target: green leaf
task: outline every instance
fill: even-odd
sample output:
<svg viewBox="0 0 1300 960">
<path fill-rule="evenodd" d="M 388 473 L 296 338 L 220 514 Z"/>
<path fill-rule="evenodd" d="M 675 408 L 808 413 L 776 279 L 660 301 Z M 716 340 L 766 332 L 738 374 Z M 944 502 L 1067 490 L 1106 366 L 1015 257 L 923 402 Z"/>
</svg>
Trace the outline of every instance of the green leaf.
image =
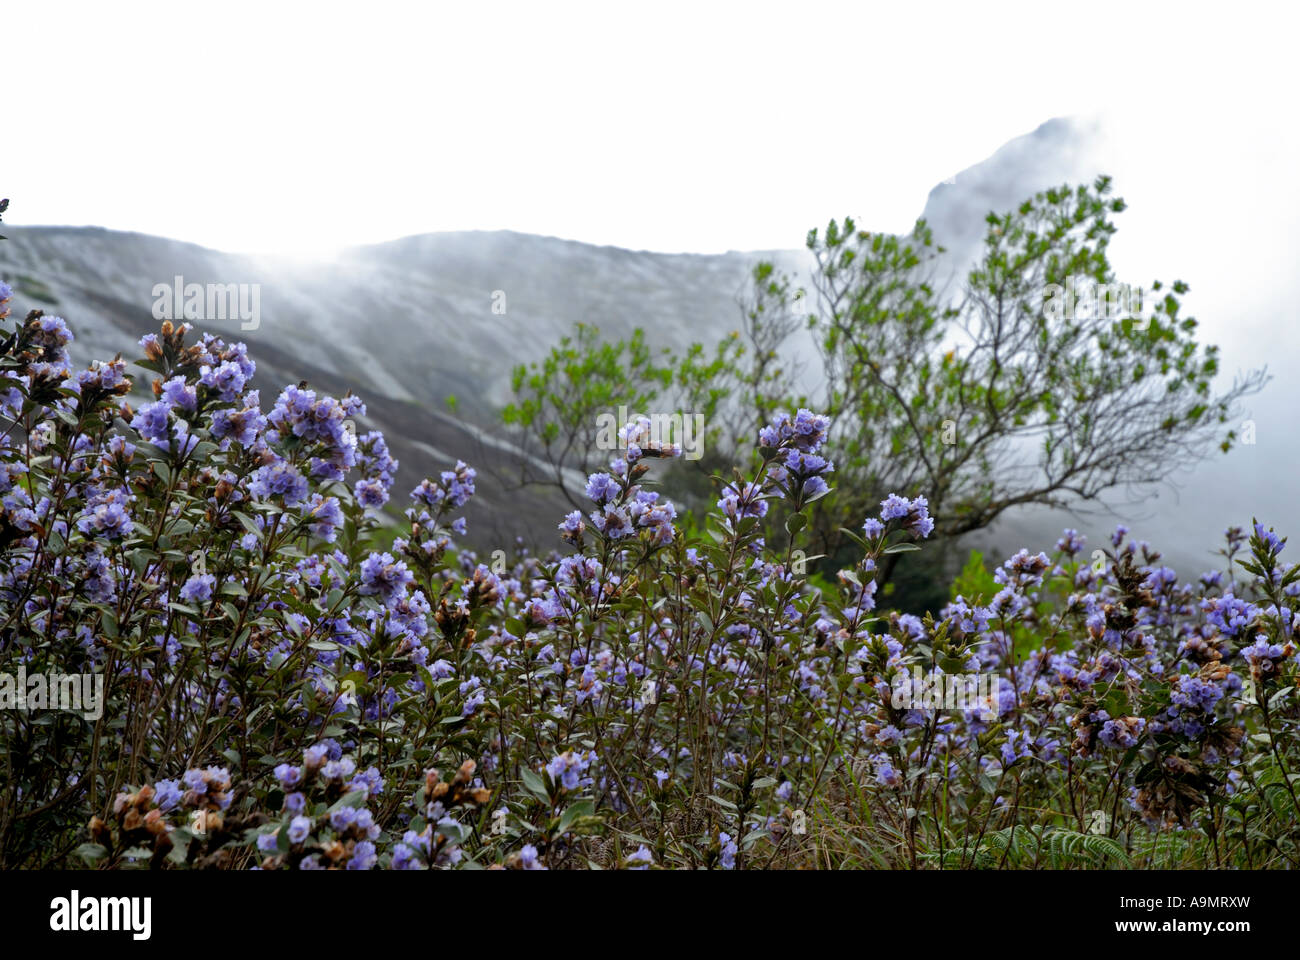
<svg viewBox="0 0 1300 960">
<path fill-rule="evenodd" d="M 540 775 L 531 770 L 526 769 L 521 771 L 521 779 L 526 789 L 536 798 L 542 802 L 549 804 L 550 798 L 545 782 Z"/>
<path fill-rule="evenodd" d="M 106 848 L 99 844 L 87 842 L 80 845 L 74 851 L 75 854 L 88 862 L 94 862 L 105 858 L 109 855 Z"/>
<path fill-rule="evenodd" d="M 895 554 L 905 552 L 911 552 L 920 551 L 921 547 L 913 543 L 904 543 L 893 544 L 882 552 L 885 554 Z"/>
<path fill-rule="evenodd" d="M 260 539 L 262 532 L 254 520 L 245 514 L 239 511 L 233 511 L 233 515 L 241 524 L 247 532 L 255 535 Z"/>
<path fill-rule="evenodd" d="M 459 844 L 463 843 L 472 835 L 472 828 L 467 825 L 451 821 L 443 820 L 434 825 L 435 833 L 448 838 L 452 843 Z"/>
<path fill-rule="evenodd" d="M 575 820 L 580 817 L 594 815 L 594 803 L 588 799 L 571 804 L 562 815 L 557 826 L 557 833 L 566 833 Z"/>
<path fill-rule="evenodd" d="M 368 797 L 368 791 L 364 790 L 350 792 L 346 794 L 337 801 L 328 809 L 327 813 L 332 813 L 344 807 L 359 808 L 363 806 Z"/>
</svg>

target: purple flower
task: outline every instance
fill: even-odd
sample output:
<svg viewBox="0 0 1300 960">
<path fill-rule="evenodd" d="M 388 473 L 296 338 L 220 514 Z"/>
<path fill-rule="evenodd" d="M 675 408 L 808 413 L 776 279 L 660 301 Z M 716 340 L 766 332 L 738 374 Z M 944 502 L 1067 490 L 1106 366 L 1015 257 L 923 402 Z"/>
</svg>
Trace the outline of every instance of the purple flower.
<svg viewBox="0 0 1300 960">
<path fill-rule="evenodd" d="M 328 761 L 322 768 L 321 776 L 325 781 L 342 780 L 350 778 L 355 771 L 355 761 L 350 757 L 342 757 L 341 759 Z"/>
<path fill-rule="evenodd" d="M 317 397 L 314 391 L 291 387 L 281 393 L 267 419 L 270 428 L 266 435 L 269 443 L 280 443 L 298 437 L 313 453 L 309 464 L 312 475 L 324 480 L 339 481 L 357 463 L 357 439 L 347 425 L 347 417 L 363 414 L 365 408 L 358 398 L 349 396 L 340 401 L 327 396 Z"/>
<path fill-rule="evenodd" d="M 379 479 L 363 479 L 354 486 L 354 494 L 357 500 L 363 507 L 376 508 L 382 507 L 387 501 L 389 497 L 388 489 Z"/>
<path fill-rule="evenodd" d="M 106 363 L 98 361 L 93 362 L 90 368 L 77 374 L 75 388 L 79 394 L 84 394 L 89 390 L 112 391 L 125 382 L 125 361 L 119 359 Z"/>
<path fill-rule="evenodd" d="M 474 495 L 476 472 L 473 468 L 469 467 L 462 461 L 458 461 L 453 471 L 443 471 L 440 476 L 444 488 L 447 492 L 447 503 L 454 509 L 461 507 Z"/>
<path fill-rule="evenodd" d="M 165 401 L 156 401 L 140 408 L 131 422 L 130 426 L 139 432 L 140 436 L 147 441 L 160 446 L 168 445 L 169 437 L 169 415 L 170 407 Z"/>
<path fill-rule="evenodd" d="M 1184 674 L 1179 677 L 1170 694 L 1170 701 L 1177 706 L 1208 712 L 1213 710 L 1215 706 L 1224 695 L 1224 689 L 1216 683 L 1202 679 L 1197 676 Z"/>
<path fill-rule="evenodd" d="M 717 502 L 718 508 L 732 521 L 748 517 L 762 518 L 768 511 L 768 504 L 762 495 L 763 491 L 754 483 L 745 482 L 738 485 L 728 484 L 722 488 L 722 497 Z"/>
<path fill-rule="evenodd" d="M 475 492 L 476 471 L 461 461 L 457 461 L 454 471 L 443 471 L 438 482 L 426 479 L 410 493 L 412 500 L 430 507 L 444 506 L 450 509 L 456 509 L 464 505 Z"/>
<path fill-rule="evenodd" d="M 198 438 L 189 435 L 189 426 L 186 421 L 177 419 L 173 424 L 173 436 L 176 442 L 176 450 L 180 456 L 185 456 L 191 453 L 198 444 Z"/>
<path fill-rule="evenodd" d="M 806 477 L 821 475 L 834 471 L 834 466 L 833 462 L 816 454 L 802 451 L 795 449 L 791 449 L 787 453 L 784 463 L 785 470 L 797 476 Z"/>
<path fill-rule="evenodd" d="M 877 782 L 884 786 L 894 787 L 901 786 L 903 782 L 902 777 L 885 755 L 879 755 L 875 761 Z"/>
<path fill-rule="evenodd" d="M 1282 662 L 1294 652 L 1294 644 L 1271 644 L 1266 637 L 1260 635 L 1252 645 L 1241 648 L 1240 654 L 1250 664 L 1252 676 L 1256 679 L 1275 673 Z"/>
<path fill-rule="evenodd" d="M 1266 530 L 1261 523 L 1256 522 L 1254 525 L 1254 532 L 1257 539 L 1261 541 L 1267 552 L 1274 555 L 1281 553 L 1285 546 L 1285 538 L 1280 538 L 1271 528 Z"/>
<path fill-rule="evenodd" d="M 198 574 L 190 577 L 181 588 L 179 594 L 182 600 L 193 602 L 206 602 L 211 599 L 216 583 L 216 577 L 211 574 Z"/>
<path fill-rule="evenodd" d="M 180 802 L 181 794 L 178 781 L 174 780 L 161 780 L 154 783 L 155 795 L 155 801 L 159 809 L 166 812 L 172 809 Z"/>
<path fill-rule="evenodd" d="M 830 422 L 827 416 L 815 414 L 806 409 L 800 409 L 793 419 L 787 414 L 778 415 L 769 426 L 762 428 L 759 433 L 760 446 L 774 448 L 786 445 L 805 452 L 815 452 L 824 443 Z"/>
<path fill-rule="evenodd" d="M 349 792 L 360 791 L 366 791 L 368 795 L 373 797 L 381 794 L 384 787 L 384 782 L 377 767 L 372 766 L 365 771 L 359 773 L 344 786 Z"/>
<path fill-rule="evenodd" d="M 611 503 L 606 503 L 602 510 L 593 511 L 590 516 L 593 527 L 611 540 L 621 539 L 630 536 L 633 532 L 632 521 L 626 509 Z"/>
<path fill-rule="evenodd" d="M 576 510 L 564 517 L 563 522 L 559 524 L 560 538 L 570 544 L 581 545 L 582 539 L 582 531 L 585 531 L 586 527 L 580 510 Z"/>
<path fill-rule="evenodd" d="M 304 842 L 310 834 L 314 822 L 309 818 L 303 815 L 299 815 L 294 817 L 289 826 L 288 834 L 290 842 L 294 844 L 299 844 Z"/>
<path fill-rule="evenodd" d="M 379 485 L 385 491 L 384 501 L 394 481 L 399 462 L 391 457 L 382 433 L 378 431 L 371 431 L 358 439 L 356 460 L 358 468 L 374 483 Z"/>
<path fill-rule="evenodd" d="M 1138 717 L 1124 717 L 1124 718 L 1105 720 L 1098 734 L 1099 738 L 1106 746 L 1117 749 L 1128 749 L 1137 745 L 1147 724 L 1145 719 Z"/>
<path fill-rule="evenodd" d="M 909 515 L 908 526 L 912 533 L 921 538 L 926 538 L 933 532 L 934 523 L 928 514 L 928 500 L 924 497 L 917 497 L 912 501 Z"/>
<path fill-rule="evenodd" d="M 248 359 L 244 363 L 226 360 L 215 366 L 205 365 L 200 368 L 199 382 L 217 394 L 223 402 L 233 402 L 243 390 L 247 382 L 251 378 L 253 363 Z"/>
<path fill-rule="evenodd" d="M 1259 608 L 1245 600 L 1238 598 L 1230 592 L 1220 597 L 1205 598 L 1200 602 L 1201 609 L 1205 612 L 1207 621 L 1228 637 L 1236 637 L 1238 633 L 1249 626 L 1260 614 Z"/>
<path fill-rule="evenodd" d="M 347 870 L 368 870 L 373 868 L 377 862 L 377 855 L 374 843 L 367 840 L 357 842 L 354 846 L 352 855 L 347 864 Z"/>
<path fill-rule="evenodd" d="M 653 863 L 653 857 L 650 851 L 644 844 L 640 844 L 637 850 L 631 854 L 626 859 L 626 865 L 628 869 L 637 870 L 647 870 Z"/>
<path fill-rule="evenodd" d="M 253 496 L 259 499 L 268 499 L 275 496 L 282 497 L 285 505 L 290 506 L 297 504 L 306 498 L 309 489 L 308 480 L 301 475 L 297 468 L 287 461 L 280 459 L 273 463 L 259 468 L 250 477 L 249 489 Z"/>
<path fill-rule="evenodd" d="M 520 865 L 523 870 L 545 870 L 548 868 L 538 860 L 538 852 L 535 846 L 527 844 L 520 850 Z"/>
<path fill-rule="evenodd" d="M 881 520 L 887 522 L 894 519 L 902 519 L 908 516 L 912 508 L 909 500 L 896 494 L 890 494 L 881 504 Z"/>
<path fill-rule="evenodd" d="M 591 783 L 591 778 L 582 776 L 587 771 L 593 757 L 590 753 L 576 753 L 572 751 L 565 751 L 546 765 L 546 771 L 556 783 L 566 790 L 576 790 Z"/>
<path fill-rule="evenodd" d="M 33 343 L 42 347 L 48 352 L 47 356 L 62 358 L 64 355 L 63 348 L 75 339 L 63 318 L 55 316 L 46 316 L 34 321 L 34 334 L 32 338 Z"/>
<path fill-rule="evenodd" d="M 800 494 L 805 502 L 811 501 L 825 495 L 829 490 L 829 486 L 823 477 L 819 476 L 804 479 L 800 488 Z"/>
<path fill-rule="evenodd" d="M 230 437 L 244 446 L 252 446 L 266 428 L 267 421 L 260 411 L 259 391 L 251 391 L 244 397 L 240 410 L 224 409 L 216 411 L 213 415 L 211 433 L 216 439 L 221 440 Z"/>
<path fill-rule="evenodd" d="M 589 476 L 586 491 L 587 496 L 600 506 L 606 504 L 617 498 L 621 491 L 618 483 L 607 473 L 595 473 Z"/>
<path fill-rule="evenodd" d="M 192 385 L 188 384 L 183 376 L 176 376 L 165 382 L 162 387 L 162 401 L 174 408 L 178 408 L 188 411 L 193 411 L 197 409 L 197 395 L 196 388 Z"/>
<path fill-rule="evenodd" d="M 734 869 L 735 865 L 735 858 L 738 851 L 737 845 L 729 834 L 722 830 L 719 834 L 720 857 L 719 862 L 723 869 L 728 870 Z"/>
<path fill-rule="evenodd" d="M 676 518 L 676 510 L 672 503 L 666 501 L 660 502 L 658 492 L 638 491 L 635 498 L 627 505 L 627 511 L 630 518 L 639 528 L 650 531 L 650 541 L 658 547 L 672 542 L 674 534 L 673 522 Z"/>
<path fill-rule="evenodd" d="M 204 771 L 197 769 L 190 769 L 183 774 L 182 779 L 188 789 L 199 795 L 205 794 L 207 790 L 207 781 L 204 775 Z"/>
<path fill-rule="evenodd" d="M 1087 539 L 1075 529 L 1068 528 L 1063 531 L 1063 536 L 1056 542 L 1056 549 L 1070 556 L 1074 556 L 1084 549 Z"/>
<path fill-rule="evenodd" d="M 357 808 L 344 806 L 333 811 L 330 815 L 330 823 L 332 828 L 339 832 L 344 832 L 356 822 L 358 814 Z"/>
<path fill-rule="evenodd" d="M 403 562 L 395 560 L 390 553 L 372 553 L 361 564 L 361 584 L 358 591 L 363 595 L 377 595 L 385 604 L 389 604 L 398 594 L 405 593 L 407 586 L 414 581 L 414 576 Z"/>
<path fill-rule="evenodd" d="M 312 535 L 331 543 L 336 539 L 337 531 L 344 523 L 344 517 L 338 499 L 334 497 L 324 497 L 318 493 L 314 493 L 310 502 L 304 505 L 302 512 L 304 520 L 308 521 Z"/>
<path fill-rule="evenodd" d="M 111 489 L 93 494 L 88 500 L 86 509 L 79 517 L 76 523 L 77 529 L 89 537 L 102 537 L 113 540 L 123 539 L 131 533 L 133 528 L 131 515 L 129 509 L 129 496 L 125 491 L 118 489 Z"/>
<path fill-rule="evenodd" d="M 365 808 L 359 808 L 354 825 L 354 830 L 362 834 L 370 839 L 375 839 L 381 834 L 382 830 L 375 821 L 373 815 L 369 809 Z"/>
<path fill-rule="evenodd" d="M 907 498 L 891 493 L 881 504 L 880 519 L 868 518 L 863 525 L 864 532 L 869 539 L 876 539 L 882 534 L 891 521 L 898 520 L 917 537 L 922 538 L 928 537 L 935 527 L 933 521 L 928 514 L 928 500 L 924 497 L 918 497 L 910 502 Z"/>
</svg>

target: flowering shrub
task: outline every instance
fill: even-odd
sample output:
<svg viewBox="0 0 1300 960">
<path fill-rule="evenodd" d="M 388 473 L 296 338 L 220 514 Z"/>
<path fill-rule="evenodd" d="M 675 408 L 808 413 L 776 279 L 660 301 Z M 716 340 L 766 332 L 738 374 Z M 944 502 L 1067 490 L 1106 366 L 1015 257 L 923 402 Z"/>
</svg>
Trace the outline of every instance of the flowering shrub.
<svg viewBox="0 0 1300 960">
<path fill-rule="evenodd" d="M 805 410 L 779 416 L 758 435 L 762 463 L 752 475 L 718 479 L 719 499 L 698 536 L 684 535 L 674 506 L 653 489 L 653 463 L 681 452 L 649 443 L 645 421 L 628 424 L 609 468 L 588 477 L 589 506 L 557 524 L 562 551 L 539 557 L 521 546 L 496 572 L 455 542 L 467 532 L 457 512 L 475 492 L 475 470 L 462 463 L 412 488 L 402 537 L 377 550 L 380 512 L 394 492 L 398 468 L 379 433 L 356 434 L 364 403 L 291 386 L 264 412 L 247 348 L 169 324 L 141 341 L 139 366 L 155 375 L 140 399 L 120 357 L 73 371 L 66 323 L 36 311 L 5 328 L 0 363 L 0 673 L 93 672 L 105 678 L 102 712 L 4 710 L 0 715 L 0 864 L 277 869 L 874 866 L 1032 866 L 1200 863 L 1297 866 L 1295 603 L 1300 571 L 1278 563 L 1286 542 L 1258 524 L 1249 538 L 1230 530 L 1226 570 L 1183 585 L 1148 546 L 1115 535 L 1105 568 L 1078 561 L 1084 540 L 1069 530 L 1052 557 L 1020 551 L 990 576 L 972 571 L 949 606 L 926 618 L 877 608 L 877 563 L 915 549 L 934 530 L 925 496 L 890 495 L 849 537 L 861 559 L 822 588 L 807 581 L 795 552 L 815 501 L 833 493 L 827 418 Z M 972 673 L 995 679 L 992 696 L 958 707 L 918 705 L 902 696 L 909 674 L 932 682 Z M 769 549 L 765 526 L 772 501 L 782 501 L 786 548 Z"/>
</svg>

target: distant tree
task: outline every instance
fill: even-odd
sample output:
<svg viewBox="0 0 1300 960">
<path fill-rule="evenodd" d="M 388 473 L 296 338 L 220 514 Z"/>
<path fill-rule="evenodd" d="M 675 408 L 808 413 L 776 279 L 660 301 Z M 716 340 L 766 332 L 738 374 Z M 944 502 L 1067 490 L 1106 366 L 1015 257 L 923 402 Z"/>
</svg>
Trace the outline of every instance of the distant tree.
<svg viewBox="0 0 1300 960">
<path fill-rule="evenodd" d="M 586 504 L 582 491 L 587 474 L 607 467 L 610 451 L 601 447 L 600 436 L 623 407 L 628 415 L 703 415 L 706 426 L 701 459 L 672 462 L 666 479 L 674 494 L 701 502 L 709 497 L 709 473 L 730 469 L 739 450 L 752 451 L 757 429 L 791 401 L 794 367 L 781 356 L 781 346 L 803 322 L 793 305 L 797 296 L 788 279 L 777 276 L 771 264 L 757 264 L 746 287 L 736 295 L 740 324 L 711 351 L 696 341 L 676 352 L 666 347 L 656 352 L 649 347 L 643 329 L 635 328 L 627 338 L 608 338 L 597 327 L 581 322 L 539 361 L 514 368 L 512 383 L 515 399 L 502 411 L 505 424 L 516 428 L 521 449 L 519 485 L 554 485 L 574 507 Z"/>
<path fill-rule="evenodd" d="M 789 278 L 777 274 L 772 263 L 760 262 L 751 269 L 751 286 L 736 297 L 741 315 L 741 329 L 732 335 L 744 343 L 732 358 L 729 374 L 734 387 L 730 392 L 732 403 L 724 406 L 733 416 L 735 425 L 728 435 L 728 452 L 734 456 L 738 451 L 751 449 L 757 430 L 793 403 L 802 402 L 794 394 L 798 370 L 794 361 L 783 348 L 791 335 L 807 323 L 806 291 L 794 287 Z"/>
<path fill-rule="evenodd" d="M 731 337 L 719 344 L 710 359 L 702 345 L 693 342 L 678 355 L 669 348 L 652 349 L 639 328 L 626 339 L 603 338 L 597 327 L 581 323 L 539 362 L 514 368 L 512 386 L 516 399 L 502 411 L 505 424 L 517 427 L 523 456 L 520 460 L 520 485 L 542 484 L 556 487 L 575 508 L 586 504 L 582 493 L 588 473 L 605 469 L 617 440 L 620 409 L 630 418 L 638 415 L 702 413 L 707 424 L 706 447 L 717 441 L 721 429 L 716 422 L 720 403 L 732 394 L 737 345 Z"/>
<path fill-rule="evenodd" d="M 564 466 L 585 470 L 603 460 L 594 444 L 597 415 L 621 403 L 646 408 L 674 389 L 680 402 L 702 402 L 709 413 L 716 456 L 706 464 L 722 473 L 718 460 L 748 448 L 755 430 L 779 411 L 807 405 L 832 417 L 833 494 L 818 501 L 813 526 L 830 568 L 847 544 L 841 528 L 856 529 L 889 493 L 927 497 L 937 538 L 953 538 L 984 528 L 1010 509 L 1023 505 L 1077 506 L 1116 489 L 1141 492 L 1213 450 L 1231 448 L 1239 400 L 1260 390 L 1269 378 L 1262 369 L 1239 377 L 1221 394 L 1211 385 L 1219 371 L 1217 347 L 1196 343 L 1194 318 L 1180 316 L 1185 282 L 1126 288 L 1114 275 L 1105 252 L 1116 228 L 1109 218 L 1126 208 L 1104 176 L 1091 185 L 1046 190 L 1004 214 L 989 213 L 983 251 L 951 301 L 936 292 L 934 280 L 943 251 L 922 219 L 907 237 L 866 232 L 848 217 L 806 237 L 815 261 L 810 296 L 764 261 L 758 264 L 740 301 L 741 323 L 707 361 L 701 345 L 653 359 L 639 330 L 627 341 L 600 342 L 593 328 L 580 326 L 539 365 L 515 371 L 516 400 L 504 418 L 537 434 L 560 485 Z M 796 396 L 785 341 L 805 322 L 813 331 L 824 366 L 824 386 L 812 397 Z M 880 579 L 888 581 L 896 556 L 888 556 Z"/>
<path fill-rule="evenodd" d="M 634 410 L 654 397 L 663 386 L 671 382 L 672 372 L 667 366 L 658 364 L 640 329 L 627 341 L 602 340 L 598 327 L 578 322 L 572 334 L 565 337 L 539 362 L 514 368 L 511 385 L 517 399 L 502 411 L 505 424 L 516 427 L 525 456 L 520 459 L 520 485 L 540 483 L 556 486 L 575 507 L 581 490 L 572 475 L 576 470 L 583 478 L 596 464 L 610 458 L 597 447 L 598 416 L 623 404 Z"/>
<path fill-rule="evenodd" d="M 954 303 L 941 302 L 931 282 L 941 249 L 923 219 L 907 238 L 861 231 L 850 218 L 809 233 L 806 243 L 816 258 L 812 323 L 825 364 L 826 385 L 818 408 L 832 416 L 837 496 L 824 498 L 817 524 L 827 553 L 840 545 L 839 527 L 856 527 L 880 498 L 890 493 L 927 496 L 938 536 L 950 538 L 981 529 L 1015 506 L 1034 504 L 1062 507 L 1096 499 L 1108 491 L 1156 484 L 1218 445 L 1226 452 L 1237 436 L 1230 426 L 1239 400 L 1260 390 L 1269 377 L 1261 370 L 1240 377 L 1222 394 L 1211 387 L 1219 368 L 1217 348 L 1196 343 L 1196 320 L 1179 312 L 1187 284 L 1154 282 L 1141 294 L 1118 283 L 1105 254 L 1124 202 L 1110 196 L 1111 180 L 1102 176 L 1092 186 L 1064 187 L 1039 193 L 1009 213 L 988 215 L 983 251 Z"/>
</svg>

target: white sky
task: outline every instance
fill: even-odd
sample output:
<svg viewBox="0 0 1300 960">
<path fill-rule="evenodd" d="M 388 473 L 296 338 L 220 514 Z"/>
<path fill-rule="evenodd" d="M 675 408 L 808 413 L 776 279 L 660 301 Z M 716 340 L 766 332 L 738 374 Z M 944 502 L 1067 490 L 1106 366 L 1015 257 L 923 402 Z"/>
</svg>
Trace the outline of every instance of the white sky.
<svg viewBox="0 0 1300 960">
<path fill-rule="evenodd" d="M 1137 204 L 1134 185 L 1172 178 L 1185 189 L 1223 190 L 1203 176 L 1273 177 L 1295 212 L 1295 68 L 1289 28 L 1273 20 L 1281 5 L 963 3 L 898 4 L 746 3 L 384 3 L 64 3 L 42 0 L 5 5 L 0 117 L 7 145 L 0 163 L 0 195 L 14 198 L 7 220 L 16 224 L 93 224 L 169 236 L 228 250 L 307 254 L 428 231 L 503 228 L 641 249 L 700 252 L 799 247 L 808 227 L 849 211 L 874 230 L 907 229 L 935 184 L 1055 115 L 1102 114 L 1127 133 L 1115 156 L 1132 180 L 1117 190 Z"/>
</svg>

